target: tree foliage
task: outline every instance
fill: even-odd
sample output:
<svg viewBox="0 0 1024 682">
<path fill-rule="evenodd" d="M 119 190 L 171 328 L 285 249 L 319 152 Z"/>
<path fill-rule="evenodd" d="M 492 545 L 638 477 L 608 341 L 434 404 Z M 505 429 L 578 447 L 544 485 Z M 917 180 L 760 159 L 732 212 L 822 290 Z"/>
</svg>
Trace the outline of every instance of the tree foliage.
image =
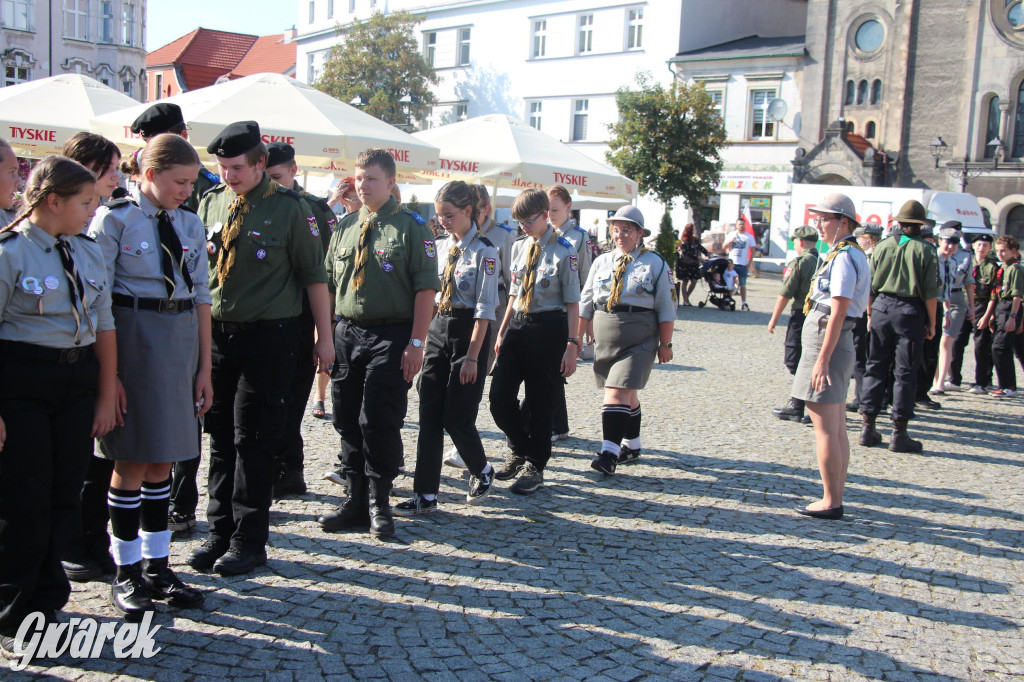
<svg viewBox="0 0 1024 682">
<path fill-rule="evenodd" d="M 655 250 L 667 261 L 670 266 L 674 266 L 677 257 L 676 246 L 676 237 L 670 212 L 666 210 L 661 219 L 658 233 L 655 243 Z"/>
<path fill-rule="evenodd" d="M 342 43 L 331 48 L 322 73 L 312 85 L 318 89 L 347 103 L 360 96 L 368 103 L 361 109 L 369 114 L 392 124 L 405 124 L 409 118 L 422 118 L 425 112 L 437 101 L 429 86 L 438 84 L 438 78 L 433 67 L 428 64 L 420 52 L 413 28 L 419 21 L 411 13 L 402 11 L 386 14 L 376 12 L 366 21 L 339 26 L 338 30 L 344 39 Z M 412 103 L 401 103 L 402 97 L 411 97 Z"/>
<path fill-rule="evenodd" d="M 638 89 L 620 88 L 615 95 L 620 121 L 609 126 L 611 134 L 607 159 L 621 173 L 637 181 L 641 191 L 652 193 L 669 208 L 675 199 L 682 197 L 689 206 L 698 206 L 713 193 L 718 183 L 723 163 L 720 152 L 726 144 L 725 127 L 702 83 L 690 85 L 677 81 L 667 87 L 654 82 L 649 73 L 639 73 L 636 78 Z"/>
</svg>

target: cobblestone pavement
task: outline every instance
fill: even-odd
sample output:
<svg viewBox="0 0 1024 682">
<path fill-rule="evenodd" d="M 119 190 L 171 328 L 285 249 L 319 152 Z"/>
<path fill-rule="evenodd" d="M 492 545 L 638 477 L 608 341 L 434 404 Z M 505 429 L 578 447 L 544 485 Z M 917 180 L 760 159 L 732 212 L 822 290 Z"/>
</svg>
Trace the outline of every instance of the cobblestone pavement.
<svg viewBox="0 0 1024 682">
<path fill-rule="evenodd" d="M 164 649 L 150 660 L 116 661 L 109 645 L 102 660 L 74 661 L 67 657 L 29 670 L 65 679 L 321 679 L 374 678 L 439 680 L 630 679 L 941 679 L 994 680 L 1024 677 L 1022 533 L 1024 529 L 1022 401 L 958 393 L 945 396 L 942 411 L 922 413 L 910 432 L 925 439 L 925 455 L 905 455 L 854 446 L 843 522 L 807 520 L 792 511 L 821 494 L 810 428 L 773 419 L 768 411 L 787 397 L 791 379 L 782 366 L 782 332 L 769 337 L 765 329 L 779 278 L 750 279 L 752 313 L 680 307 L 673 364 L 657 368 L 643 397 L 645 451 L 639 462 L 605 478 L 588 467 L 600 439 L 600 397 L 586 365 L 569 381 L 571 438 L 558 444 L 542 490 L 529 498 L 509 494 L 505 483 L 481 507 L 463 504 L 466 481 L 447 468 L 442 489 L 442 511 L 412 520 L 399 519 L 396 538 L 383 543 L 362 534 L 325 535 L 313 519 L 334 505 L 339 488 L 319 477 L 333 466 L 338 439 L 328 422 L 306 419 L 308 495 L 274 504 L 269 566 L 237 579 L 194 574 L 182 561 L 203 534 L 173 543 L 173 557 L 186 580 L 208 590 L 205 610 L 158 609 L 156 641 Z M 103 583 L 78 584 L 62 618 L 96 615 L 115 622 Z M 484 407 L 478 420 L 490 456 L 500 458 L 504 443 Z M 417 405 L 412 393 L 404 437 L 410 470 L 414 461 Z M 395 503 L 411 492 L 411 477 L 396 481 Z M 4 670 L 3 679 L 26 678 Z"/>
</svg>

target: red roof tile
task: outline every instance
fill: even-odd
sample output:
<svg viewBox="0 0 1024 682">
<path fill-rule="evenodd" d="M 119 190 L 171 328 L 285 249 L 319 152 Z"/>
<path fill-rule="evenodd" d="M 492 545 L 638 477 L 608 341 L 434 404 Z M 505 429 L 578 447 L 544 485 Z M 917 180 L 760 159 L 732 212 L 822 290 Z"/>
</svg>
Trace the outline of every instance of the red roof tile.
<svg viewBox="0 0 1024 682">
<path fill-rule="evenodd" d="M 231 79 L 261 73 L 274 73 L 290 75 L 294 73 L 297 55 L 297 44 L 293 42 L 285 43 L 283 33 L 259 37 L 235 68 L 228 74 Z"/>
<path fill-rule="evenodd" d="M 147 57 L 147 67 L 172 64 L 181 68 L 185 90 L 193 90 L 213 84 L 220 76 L 224 75 L 236 67 L 257 40 L 257 36 L 200 28 L 152 52 Z"/>
<path fill-rule="evenodd" d="M 847 133 L 845 137 L 849 145 L 862 157 L 863 157 L 867 149 L 872 147 L 871 143 L 866 140 L 862 135 L 854 133 Z"/>
</svg>

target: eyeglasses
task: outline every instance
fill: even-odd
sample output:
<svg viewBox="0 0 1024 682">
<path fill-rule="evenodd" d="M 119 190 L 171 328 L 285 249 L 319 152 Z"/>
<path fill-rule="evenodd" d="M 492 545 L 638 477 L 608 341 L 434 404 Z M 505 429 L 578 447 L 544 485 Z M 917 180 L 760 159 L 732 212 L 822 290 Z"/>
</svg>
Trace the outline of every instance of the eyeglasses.
<svg viewBox="0 0 1024 682">
<path fill-rule="evenodd" d="M 827 222 L 832 221 L 837 221 L 841 220 L 843 216 L 835 215 L 820 215 L 815 218 L 811 221 L 815 225 L 821 225 Z"/>
<path fill-rule="evenodd" d="M 543 214 L 541 213 L 528 220 L 523 220 L 513 219 L 513 221 L 519 228 L 525 229 L 532 226 Z"/>
</svg>

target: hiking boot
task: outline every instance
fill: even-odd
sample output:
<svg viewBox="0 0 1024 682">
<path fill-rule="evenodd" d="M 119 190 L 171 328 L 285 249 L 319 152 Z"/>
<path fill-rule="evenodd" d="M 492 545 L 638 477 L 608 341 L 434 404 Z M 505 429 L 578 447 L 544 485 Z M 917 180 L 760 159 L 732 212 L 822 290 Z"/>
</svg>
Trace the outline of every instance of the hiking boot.
<svg viewBox="0 0 1024 682">
<path fill-rule="evenodd" d="M 872 447 L 882 443 L 883 438 L 876 428 L 876 423 L 877 415 L 873 414 L 861 413 L 862 423 L 862 428 L 859 440 L 859 444 L 866 447 Z"/>
<path fill-rule="evenodd" d="M 517 479 L 510 487 L 510 491 L 517 494 L 524 495 L 531 494 L 543 486 L 543 473 L 536 468 L 534 464 L 530 462 L 525 462 L 519 470 Z"/>
<path fill-rule="evenodd" d="M 786 420 L 796 422 L 800 422 L 804 416 L 805 408 L 805 401 L 798 399 L 794 397 L 790 397 L 787 406 L 780 408 L 773 408 L 772 415 L 781 420 Z"/>
<path fill-rule="evenodd" d="M 516 454 L 514 451 L 510 451 L 505 454 L 503 463 L 496 468 L 494 475 L 497 480 L 505 481 L 516 477 L 520 468 L 525 464 L 525 458 Z"/>
<path fill-rule="evenodd" d="M 907 432 L 908 420 L 893 420 L 893 429 L 890 440 L 889 451 L 900 453 L 919 453 L 923 451 L 923 446 L 922 442 L 910 438 Z"/>
</svg>

